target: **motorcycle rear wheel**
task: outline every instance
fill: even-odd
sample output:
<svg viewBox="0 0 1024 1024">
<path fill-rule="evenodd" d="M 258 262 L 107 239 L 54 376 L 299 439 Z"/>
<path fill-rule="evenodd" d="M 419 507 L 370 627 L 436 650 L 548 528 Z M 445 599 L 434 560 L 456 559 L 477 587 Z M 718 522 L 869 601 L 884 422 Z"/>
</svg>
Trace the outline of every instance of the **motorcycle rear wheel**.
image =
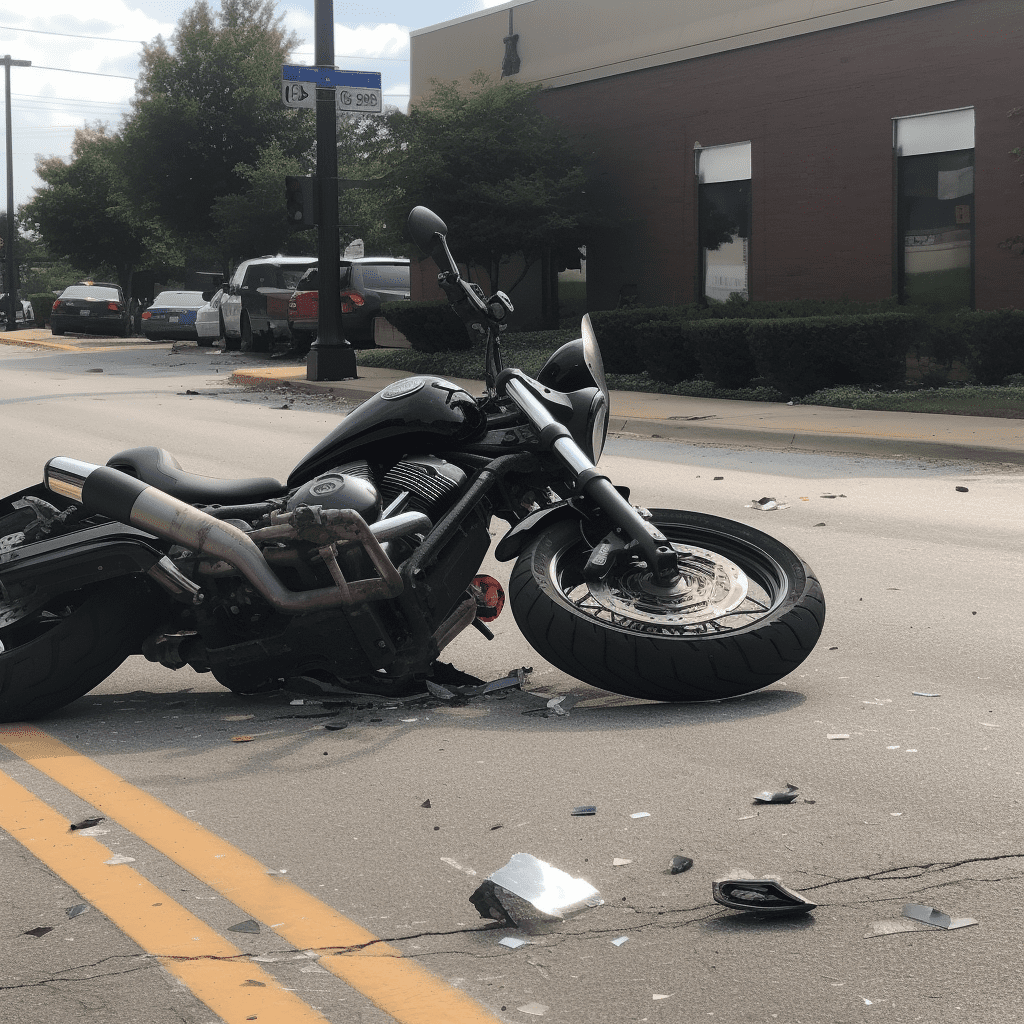
<svg viewBox="0 0 1024 1024">
<path fill-rule="evenodd" d="M 809 566 L 781 542 L 742 523 L 690 512 L 652 508 L 653 522 L 675 547 L 683 580 L 674 588 L 656 588 L 643 563 L 620 566 L 602 583 L 588 583 L 582 571 L 592 547 L 584 538 L 579 523 L 563 521 L 537 537 L 519 557 L 510 579 L 510 599 L 515 620 L 529 643 L 553 665 L 593 686 L 632 697 L 669 702 L 694 702 L 727 698 L 766 687 L 796 669 L 812 650 L 824 627 L 825 611 L 824 595 Z"/>
<path fill-rule="evenodd" d="M 153 617 L 145 586 L 136 581 L 124 579 L 53 598 L 46 606 L 0 630 L 0 640 L 5 648 L 0 655 L 0 722 L 27 721 L 42 717 L 74 701 L 100 684 L 133 653 L 138 653 L 142 640 L 151 627 Z"/>
</svg>

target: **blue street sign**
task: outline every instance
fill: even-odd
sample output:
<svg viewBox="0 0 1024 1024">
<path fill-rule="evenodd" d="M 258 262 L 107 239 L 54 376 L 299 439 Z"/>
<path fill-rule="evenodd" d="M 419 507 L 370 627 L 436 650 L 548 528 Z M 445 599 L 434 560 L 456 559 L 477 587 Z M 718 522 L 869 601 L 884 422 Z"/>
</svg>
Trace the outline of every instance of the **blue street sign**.
<svg viewBox="0 0 1024 1024">
<path fill-rule="evenodd" d="M 306 66 L 284 65 L 282 77 L 285 82 L 300 82 L 309 83 L 323 88 L 342 87 L 380 90 L 382 86 L 382 76 L 380 72 L 347 71 Z"/>
</svg>

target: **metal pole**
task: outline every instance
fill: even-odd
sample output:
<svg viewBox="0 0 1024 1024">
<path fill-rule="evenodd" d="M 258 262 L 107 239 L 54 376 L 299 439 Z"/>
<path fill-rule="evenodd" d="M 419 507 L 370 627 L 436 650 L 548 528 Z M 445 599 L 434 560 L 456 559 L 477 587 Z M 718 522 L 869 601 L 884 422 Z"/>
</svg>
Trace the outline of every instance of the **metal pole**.
<svg viewBox="0 0 1024 1024">
<path fill-rule="evenodd" d="M 3 284 L 6 295 L 6 329 L 11 332 L 17 328 L 16 315 L 17 301 L 15 229 L 14 222 L 13 161 L 11 111 L 10 66 L 30 66 L 31 62 L 13 60 L 9 54 L 2 58 L 5 70 L 6 163 L 6 188 L 7 204 L 4 276 Z"/>
<path fill-rule="evenodd" d="M 341 321 L 339 221 L 338 214 L 337 115 L 334 88 L 316 88 L 316 169 L 319 193 L 318 262 L 319 295 L 318 300 L 318 335 L 307 356 L 307 381 L 336 380 L 357 377 L 354 351 L 345 339 Z M 315 0 L 315 66 L 334 70 L 334 29 L 332 0 Z"/>
</svg>

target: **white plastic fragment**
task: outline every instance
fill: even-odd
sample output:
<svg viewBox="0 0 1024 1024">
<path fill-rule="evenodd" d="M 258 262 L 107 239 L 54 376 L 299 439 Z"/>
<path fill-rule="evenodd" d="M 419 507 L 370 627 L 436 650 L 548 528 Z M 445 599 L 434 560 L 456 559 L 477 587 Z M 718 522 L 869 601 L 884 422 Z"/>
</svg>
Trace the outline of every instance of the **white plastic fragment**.
<svg viewBox="0 0 1024 1024">
<path fill-rule="evenodd" d="M 548 1006 L 536 1002 L 532 1002 L 518 1008 L 519 1011 L 525 1013 L 538 1016 L 542 1016 L 546 1014 L 549 1008 Z"/>
<path fill-rule="evenodd" d="M 842 740 L 850 738 L 850 734 L 827 734 L 825 739 L 832 740 Z"/>
<path fill-rule="evenodd" d="M 637 819 L 651 816 L 649 812 L 638 812 L 630 814 L 630 818 Z"/>
<path fill-rule="evenodd" d="M 617 858 L 613 858 L 613 866 L 624 866 L 632 863 L 632 859 Z"/>
<path fill-rule="evenodd" d="M 104 862 L 107 865 L 118 865 L 130 863 L 135 861 L 135 858 L 119 854 L 117 854 Z"/>
<path fill-rule="evenodd" d="M 942 695 L 938 693 L 917 691 L 913 691 L 913 695 L 917 696 L 928 697 L 938 697 Z"/>
<path fill-rule="evenodd" d="M 918 904 L 906 904 L 903 909 L 903 917 L 947 930 L 962 928 L 978 924 L 978 920 L 971 918 L 954 918 L 932 907 Z"/>
<path fill-rule="evenodd" d="M 616 939 L 611 940 L 611 944 L 616 946 L 620 946 L 629 941 L 629 936 L 623 936 Z"/>
<path fill-rule="evenodd" d="M 513 937 L 506 937 L 501 939 L 498 944 L 514 949 L 519 948 L 524 945 L 529 944 L 527 940 L 520 939 Z"/>
<path fill-rule="evenodd" d="M 673 993 L 671 994 L 653 994 L 652 999 L 655 1000 L 662 1000 L 670 998 L 675 994 Z"/>
<path fill-rule="evenodd" d="M 774 497 L 763 497 L 759 499 L 752 499 L 752 503 L 744 507 L 765 511 L 789 509 L 789 504 L 778 502 Z"/>
<path fill-rule="evenodd" d="M 304 705 L 305 701 L 301 699 L 290 700 L 290 706 L 300 706 Z"/>
</svg>

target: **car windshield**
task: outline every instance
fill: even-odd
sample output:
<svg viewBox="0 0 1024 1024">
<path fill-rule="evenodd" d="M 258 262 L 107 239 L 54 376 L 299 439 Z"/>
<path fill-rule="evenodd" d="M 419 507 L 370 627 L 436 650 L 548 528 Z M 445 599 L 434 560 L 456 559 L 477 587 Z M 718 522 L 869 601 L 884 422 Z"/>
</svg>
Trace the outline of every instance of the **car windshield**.
<svg viewBox="0 0 1024 1024">
<path fill-rule="evenodd" d="M 308 268 L 301 266 L 294 267 L 289 266 L 281 268 L 283 283 L 280 287 L 294 289 L 302 278 Z"/>
<path fill-rule="evenodd" d="M 154 301 L 153 306 L 174 306 L 190 308 L 198 308 L 206 303 L 200 291 L 166 291 L 158 294 Z"/>
<path fill-rule="evenodd" d="M 363 287 L 370 289 L 401 290 L 407 291 L 410 286 L 410 269 L 408 265 L 399 265 L 383 264 L 359 264 L 359 271 L 362 279 Z"/>
<path fill-rule="evenodd" d="M 89 286 L 82 285 L 80 286 L 72 286 L 65 289 L 61 296 L 62 299 L 73 298 L 121 301 L 118 289 L 109 287 Z"/>
</svg>

